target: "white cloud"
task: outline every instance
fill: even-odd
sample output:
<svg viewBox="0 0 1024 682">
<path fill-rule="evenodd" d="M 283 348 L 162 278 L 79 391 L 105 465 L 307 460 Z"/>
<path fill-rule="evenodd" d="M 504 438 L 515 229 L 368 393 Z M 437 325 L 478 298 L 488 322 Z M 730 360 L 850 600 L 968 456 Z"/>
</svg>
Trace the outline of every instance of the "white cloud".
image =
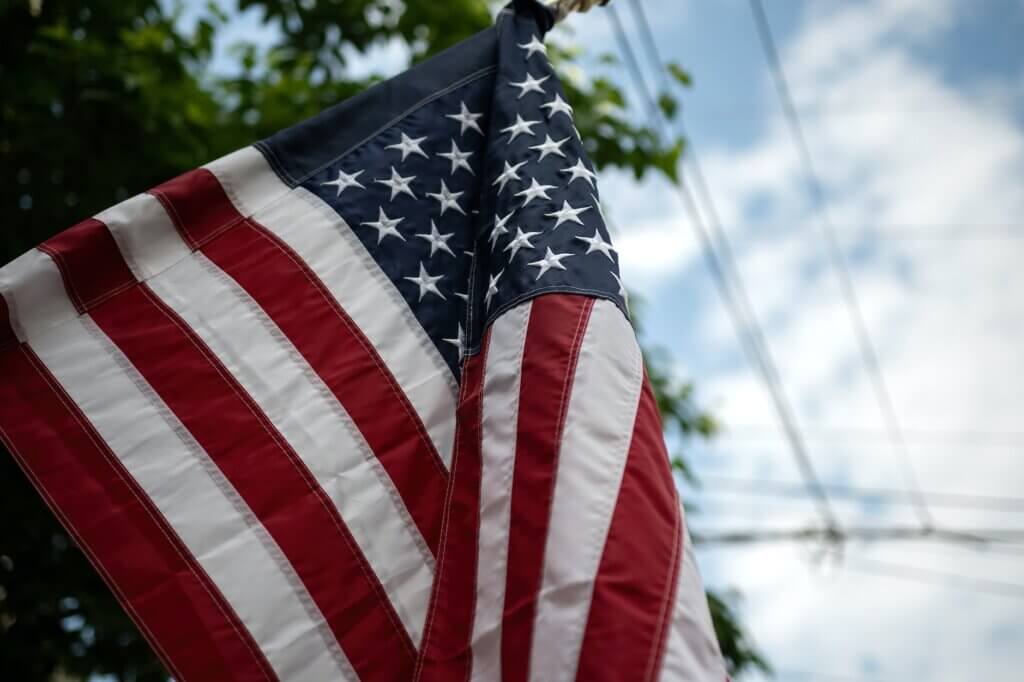
<svg viewBox="0 0 1024 682">
<path fill-rule="evenodd" d="M 877 0 L 814 6 L 781 49 L 795 99 L 824 111 L 802 121 L 898 416 L 907 431 L 1020 431 L 1024 374 L 1024 274 L 1021 239 L 970 239 L 984 228 L 1018 229 L 1024 206 L 1024 134 L 1007 104 L 1020 83 L 986 80 L 983 92 L 950 85 L 920 48 L 948 39 L 959 13 L 971 8 L 933 0 Z M 745 592 L 747 624 L 778 666 L 829 671 L 868 678 L 949 681 L 1013 678 L 1024 663 L 1024 636 L 1018 600 L 854 572 L 856 557 L 915 565 L 939 571 L 1024 584 L 1024 564 L 1017 558 L 923 545 L 852 547 L 850 564 L 828 580 L 809 569 L 806 551 L 777 547 L 706 552 L 705 572 L 714 583 L 735 585 Z M 783 119 L 767 120 L 764 134 L 748 147 L 704 153 L 705 170 L 738 252 L 739 265 L 800 420 L 806 426 L 884 430 L 871 384 L 806 194 L 801 166 Z M 911 451 L 922 487 L 928 490 L 1023 497 L 1024 462 L 1018 449 L 995 450 L 968 442 L 948 447 L 913 442 Z M 898 488 L 904 484 L 897 458 L 888 447 L 817 443 L 810 449 L 823 477 L 864 486 Z M 727 424 L 770 424 L 775 420 L 763 389 L 744 363 L 711 375 L 700 385 Z M 789 454 L 779 443 L 756 450 L 734 450 L 725 468 L 731 475 L 798 479 Z M 718 354 L 735 346 L 734 328 L 715 298 L 703 303 L 714 312 L 701 321 L 696 353 Z M 1019 514 L 935 508 L 940 525 L 1020 526 Z M 848 523 L 914 523 L 910 508 L 871 510 L 844 503 L 841 517 Z M 811 506 L 760 512 L 755 522 L 775 526 L 806 522 Z M 697 254 L 688 249 L 679 260 L 663 257 L 650 288 L 692 263 Z M 637 237 L 632 263 L 658 256 L 662 241 Z M 721 527 L 711 510 L 693 521 Z M 859 115 L 828 115 L 855 104 Z M 762 96 L 776 97 L 766 78 Z M 653 221 L 651 234 L 670 234 Z"/>
</svg>

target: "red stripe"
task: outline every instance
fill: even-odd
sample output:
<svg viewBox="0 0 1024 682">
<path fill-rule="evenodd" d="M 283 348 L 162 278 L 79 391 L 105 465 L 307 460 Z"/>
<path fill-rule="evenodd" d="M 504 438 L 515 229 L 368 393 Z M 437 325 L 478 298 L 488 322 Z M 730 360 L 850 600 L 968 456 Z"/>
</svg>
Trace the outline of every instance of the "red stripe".
<svg viewBox="0 0 1024 682">
<path fill-rule="evenodd" d="M 662 433 L 661 422 L 655 397 L 645 377 L 626 466 L 595 584 L 591 607 L 582 645 L 577 678 L 587 680 L 653 679 L 659 671 L 682 555 L 682 533 L 680 509 Z"/>
<path fill-rule="evenodd" d="M 525 344 L 521 380 L 515 463 L 511 495 L 511 516 L 502 635 L 502 679 L 506 682 L 526 681 L 527 677 L 537 597 L 541 584 L 545 549 L 554 492 L 561 435 L 569 402 L 578 356 L 593 304 L 593 299 L 575 295 L 550 295 L 537 298 L 533 303 Z"/>
<path fill-rule="evenodd" d="M 457 431 L 442 524 L 442 542 L 438 559 L 433 593 L 425 627 L 420 660 L 415 679 L 444 682 L 467 679 L 471 664 L 470 644 L 475 607 L 481 476 L 482 418 L 484 373 L 491 337 L 489 330 L 485 335 L 481 352 L 466 359 L 463 365 L 461 390 L 457 413 Z"/>
<path fill-rule="evenodd" d="M 203 245 L 202 252 L 247 291 L 298 350 L 346 410 L 395 485 L 419 531 L 436 556 L 440 526 L 440 505 L 448 479 L 444 465 L 416 412 L 370 342 L 340 306 L 320 280 L 293 250 L 269 231 L 236 213 L 238 228 L 221 232 L 219 237 Z M 203 205 L 213 207 L 209 224 L 193 230 L 204 235 L 234 207 L 218 182 L 208 171 L 198 170 L 212 181 L 189 183 L 203 188 Z M 190 206 L 178 207 L 176 192 L 165 194 L 176 215 L 204 222 L 204 215 L 192 215 Z"/>
<path fill-rule="evenodd" d="M 38 248 L 52 257 L 61 273 L 70 299 L 80 313 L 102 302 L 134 284 L 136 280 L 121 255 L 116 243 L 106 225 L 93 218 L 79 223 L 41 244 Z"/>
<path fill-rule="evenodd" d="M 11 323 L 9 307 L 4 297 L 0 293 L 0 351 L 6 347 L 17 343 L 17 339 Z"/>
<path fill-rule="evenodd" d="M 92 318 L 121 350 L 222 471 L 275 540 L 323 614 L 357 673 L 364 679 L 403 679 L 411 674 L 416 651 L 384 591 L 333 505 L 306 467 L 249 396 L 196 334 L 143 284 L 120 295 L 115 303 L 92 310 Z"/>
<path fill-rule="evenodd" d="M 78 543 L 174 677 L 183 680 L 254 680 L 277 679 L 267 661 L 226 601 L 159 512 L 31 350 L 26 345 L 0 354 L 0 438 L 56 515 Z"/>
<path fill-rule="evenodd" d="M 197 169 L 185 173 L 148 191 L 158 198 L 167 210 L 186 243 L 195 251 L 205 243 L 239 222 L 242 218 L 235 209 L 234 205 L 224 196 L 218 180 L 211 172 L 205 169 Z"/>
</svg>

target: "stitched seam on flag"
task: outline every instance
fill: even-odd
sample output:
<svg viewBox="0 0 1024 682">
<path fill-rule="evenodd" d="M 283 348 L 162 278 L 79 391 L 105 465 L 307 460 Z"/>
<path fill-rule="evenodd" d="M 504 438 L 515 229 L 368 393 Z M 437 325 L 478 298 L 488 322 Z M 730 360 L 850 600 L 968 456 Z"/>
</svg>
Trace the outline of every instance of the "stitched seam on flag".
<svg viewBox="0 0 1024 682">
<path fill-rule="evenodd" d="M 535 593 L 539 595 L 543 585 L 544 566 L 546 562 L 551 520 L 554 509 L 553 501 L 557 483 L 563 433 L 581 348 L 594 304 L 594 299 L 586 298 L 580 311 L 570 347 L 567 370 L 564 375 L 559 403 L 555 434 L 553 442 L 557 444 L 552 463 L 553 473 L 546 498 L 547 506 L 547 517 L 545 525 L 545 536 L 539 557 L 541 569 L 538 573 L 538 582 Z M 527 651 L 524 655 L 526 659 L 526 676 L 529 677 L 529 668 L 532 657 L 532 651 Z M 535 632 L 535 624 L 531 623 L 530 649 L 532 649 L 532 637 Z M 534 618 L 536 617 L 536 606 L 533 606 Z"/>
<path fill-rule="evenodd" d="M 143 265 L 138 262 L 127 238 L 124 233 L 120 230 L 111 229 L 109 225 L 104 222 L 96 218 L 99 222 L 103 222 L 106 226 L 111 237 L 115 243 L 117 249 L 128 268 L 136 280 L 132 285 L 147 279 Z"/>
<path fill-rule="evenodd" d="M 471 560 L 472 566 L 470 575 L 477 576 L 479 569 L 479 543 L 481 516 L 479 509 L 479 501 L 481 497 L 481 488 L 483 484 L 482 468 L 483 438 L 483 418 L 484 390 L 486 383 L 486 355 L 480 359 L 480 379 L 478 389 L 479 395 L 476 406 L 476 413 L 473 417 L 477 434 L 476 451 L 478 455 L 480 474 L 476 491 L 477 522 L 475 531 L 477 550 L 471 553 Z M 470 609 L 469 621 L 466 628 L 467 638 L 464 644 L 467 660 L 464 682 L 468 682 L 471 676 L 473 659 L 472 652 L 472 637 L 476 616 L 476 585 L 474 584 L 468 591 L 470 595 Z"/>
<path fill-rule="evenodd" d="M 62 253 L 43 243 L 36 248 L 51 258 L 56 264 L 69 295 L 77 311 L 81 314 L 85 313 L 120 293 L 129 289 L 138 283 L 134 281 L 127 282 L 107 291 L 102 293 L 87 301 L 83 298 L 75 285 L 74 278 L 70 275 L 70 270 Z"/>
<path fill-rule="evenodd" d="M 265 228 L 254 221 L 248 221 L 250 226 L 296 265 L 310 283 L 318 292 L 343 325 L 349 330 L 380 372 L 394 397 L 409 417 L 416 429 L 422 443 L 432 462 L 444 478 L 448 477 L 448 472 L 422 421 L 407 397 L 401 389 L 389 368 L 382 360 L 376 350 L 359 328 L 330 293 L 326 286 L 302 259 Z"/>
<path fill-rule="evenodd" d="M 155 636 L 113 579 L 78 530 L 76 525 L 65 515 L 27 464 L 27 460 L 14 445 L 2 427 L 0 427 L 0 441 L 12 455 L 18 465 L 40 495 L 50 510 L 68 530 L 73 537 L 75 542 L 83 551 L 121 605 L 140 629 L 147 641 L 153 647 L 161 661 L 177 676 L 181 678 L 181 673 Z"/>
<path fill-rule="evenodd" d="M 428 651 L 429 639 L 437 613 L 438 607 L 437 601 L 440 595 L 444 577 L 446 564 L 444 560 L 447 553 L 447 540 L 451 516 L 451 504 L 457 478 L 461 439 L 459 439 L 457 429 L 453 452 L 451 471 L 446 492 L 442 514 L 437 570 L 421 644 L 421 654 L 418 658 L 413 680 L 419 682 Z M 480 353 L 481 373 L 485 372 L 487 354 L 489 346 L 489 337 L 485 334 Z M 458 405 L 462 405 L 469 390 L 470 381 L 464 380 L 460 385 Z M 464 359 L 462 376 L 467 377 L 465 370 L 470 361 Z M 472 624 L 470 624 L 470 637 L 472 632 Z M 482 374 L 481 379 L 481 391 L 483 378 Z"/>
<path fill-rule="evenodd" d="M 70 275 L 67 265 L 61 254 L 44 243 L 37 245 L 37 250 L 45 254 L 55 263 L 73 305 L 80 314 L 84 312 L 84 306 L 82 302 L 82 298 L 76 288 L 73 280 Z"/>
<path fill-rule="evenodd" d="M 474 335 L 474 326 L 475 312 L 478 305 L 479 291 L 476 281 L 478 262 L 482 259 L 475 257 L 481 247 L 480 238 L 475 236 L 473 243 L 473 249 L 474 257 L 470 259 L 470 268 L 467 287 L 466 324 L 465 333 L 469 341 Z M 477 354 L 480 350 L 479 346 L 464 348 L 464 354 L 467 358 Z M 485 326 L 481 333 L 481 340 L 486 331 Z"/>
<path fill-rule="evenodd" d="M 543 295 L 553 293 L 567 293 L 584 295 L 610 301 L 629 319 L 628 315 L 620 301 L 606 291 L 566 285 L 551 285 L 526 291 L 503 303 L 487 315 L 484 322 L 484 330 L 490 327 L 499 316 L 508 310 L 526 301 L 531 300 Z M 479 347 L 467 350 L 467 354 L 472 355 L 479 351 Z"/>
<path fill-rule="evenodd" d="M 200 239 L 194 238 L 186 227 L 183 220 L 174 205 L 162 190 L 154 187 L 147 192 L 157 198 L 167 211 L 172 221 L 182 238 L 192 251 L 197 251 L 217 237 L 248 219 L 244 214 L 239 211 L 237 216 L 217 227 L 212 229 Z M 279 194 L 273 201 L 268 202 L 267 207 L 285 196 L 287 192 Z M 207 169 L 198 169 L 209 173 L 216 179 L 215 175 Z"/>
<path fill-rule="evenodd" d="M 11 348 L 19 347 L 22 343 L 27 343 L 28 337 L 26 331 L 21 322 L 18 308 L 19 304 L 13 292 L 0 283 L 0 294 L 7 304 L 8 316 L 8 321 L 15 337 L 12 341 Z"/>
<path fill-rule="evenodd" d="M 623 405 L 617 409 L 634 411 L 634 417 L 622 429 L 612 447 L 612 451 L 624 451 L 625 454 L 617 464 L 618 468 L 615 478 L 617 485 L 615 497 L 609 496 L 602 499 L 595 510 L 596 516 L 607 520 L 606 525 L 590 524 L 587 541 L 582 544 L 588 548 L 588 557 L 597 552 L 595 568 L 599 571 L 601 560 L 606 550 L 610 531 L 614 518 L 614 511 L 621 495 L 625 472 L 629 457 L 629 449 L 634 436 L 634 428 L 643 389 L 643 365 L 639 347 L 634 343 L 629 346 L 631 366 L 630 386 L 635 388 L 627 395 L 620 396 Z M 566 630 L 572 634 L 572 641 L 579 641 L 582 646 L 589 615 L 589 606 L 588 614 L 582 619 L 574 623 Z M 593 593 L 596 583 L 596 576 L 590 580 L 589 604 L 592 605 Z M 582 649 L 578 649 L 573 674 L 578 674 L 579 658 Z M 614 413 L 616 409 L 609 405 L 609 411 Z M 565 655 L 571 653 L 566 649 L 562 649 Z M 625 320 L 618 323 L 629 324 Z M 616 353 L 623 349 L 615 348 Z M 563 666 L 566 660 L 563 655 Z"/>
<path fill-rule="evenodd" d="M 281 193 L 249 215 L 243 212 L 241 202 L 237 200 L 237 195 L 223 179 L 208 169 L 204 169 L 218 182 L 239 215 L 211 232 L 200 241 L 194 240 L 185 228 L 182 220 L 172 203 L 160 189 L 149 190 L 150 194 L 159 200 L 179 233 L 193 251 L 197 251 L 229 229 L 244 223 L 261 228 L 274 240 L 281 241 L 280 246 L 290 248 L 255 220 L 255 214 L 270 208 L 279 201 L 291 195 L 303 200 L 312 209 L 321 213 L 333 227 L 340 219 L 346 230 L 335 230 L 360 256 L 380 287 L 401 309 L 406 320 L 415 329 L 421 327 L 405 300 L 369 254 L 358 238 L 353 239 L 345 235 L 355 236 L 344 219 L 309 192 L 296 192 L 291 189 Z M 416 335 L 417 342 L 426 352 L 453 392 L 457 390 L 457 384 L 450 368 L 441 356 L 438 350 L 425 333 Z M 447 468 L 416 413 L 413 420 L 422 427 L 427 435 L 427 443 L 442 474 L 447 477 Z M 297 254 L 291 259 L 309 272 L 315 284 L 319 279 Z M 328 303 L 338 304 L 323 284 Z M 165 267 L 161 272 L 173 266 L 176 262 Z M 155 273 L 144 281 L 161 273 Z M 390 370 L 386 370 L 391 379 Z M 408 400 L 402 393 L 402 398 Z"/>
<path fill-rule="evenodd" d="M 51 511 L 68 530 L 75 543 L 87 556 L 91 563 L 124 610 L 128 613 L 132 620 L 142 632 L 147 642 L 152 646 L 160 660 L 172 673 L 177 678 L 183 678 L 182 674 L 154 635 L 112 578 L 71 521 L 61 510 L 43 486 L 41 482 L 26 464 L 23 456 L 6 436 L 5 432 L 0 426 L 0 441 L 12 454 L 14 459 Z"/>
<path fill-rule="evenodd" d="M 362 553 L 337 515 L 337 511 L 306 466 L 291 449 L 262 412 L 252 404 L 252 398 L 239 386 L 234 378 L 184 323 L 156 296 L 146 287 L 142 287 L 143 293 L 183 334 L 221 377 L 241 401 L 297 472 L 309 490 L 324 509 L 341 538 L 351 550 L 361 570 L 378 597 L 380 604 L 402 643 L 415 658 L 416 650 L 402 624 L 398 622 L 390 601 Z"/>
<path fill-rule="evenodd" d="M 655 634 L 656 647 L 652 650 L 644 680 L 653 680 L 659 671 L 667 638 L 669 606 L 673 603 L 676 594 L 679 576 L 682 569 L 682 554 L 684 541 L 681 530 L 681 508 L 676 498 L 676 509 L 674 530 L 675 534 L 673 557 L 673 571 L 669 574 L 658 619 L 659 627 Z"/>
<path fill-rule="evenodd" d="M 421 653 L 414 674 L 414 680 L 419 681 L 428 649 L 429 639 L 438 606 L 435 601 L 439 598 L 445 572 L 445 560 L 447 552 L 447 540 L 451 514 L 451 503 L 453 498 L 459 458 L 461 441 L 456 430 L 451 467 L 443 508 L 437 563 L 438 568 L 435 577 L 435 581 L 421 645 Z M 469 381 L 463 381 L 461 385 L 458 400 L 458 405 L 462 405 L 469 387 Z M 463 371 L 468 363 L 463 362 Z M 464 370 L 462 376 L 466 376 Z"/>
<path fill-rule="evenodd" d="M 0 285 L 0 295 L 7 304 L 8 322 L 15 338 L 0 343 L 0 351 L 5 351 L 9 348 L 15 348 L 19 346 L 27 336 L 21 325 L 15 297 L 11 291 L 7 290 L 4 286 Z"/>
<path fill-rule="evenodd" d="M 525 357 L 526 337 L 532 312 L 532 305 L 524 305 L 523 318 L 512 348 L 518 349 L 518 363 L 513 369 L 515 376 L 515 389 L 512 393 L 512 408 L 509 413 L 514 425 L 518 423 L 519 408 L 522 383 L 522 365 Z M 504 587 L 507 581 L 508 567 L 509 538 L 511 530 L 511 500 L 506 514 L 504 532 L 504 542 L 499 544 L 499 555 L 497 559 L 500 565 L 498 569 L 501 573 L 499 584 L 502 586 L 502 605 L 504 601 Z M 511 492 L 513 483 L 518 439 L 518 430 L 514 426 L 511 430 L 510 451 L 511 455 L 509 464 L 506 468 L 499 489 L 502 495 L 506 491 Z M 497 649 L 499 670 L 501 662 L 501 634 L 503 627 L 503 618 L 500 613 L 494 632 L 498 643 Z M 483 455 L 480 462 L 483 463 Z"/>
<path fill-rule="evenodd" d="M 275 170 L 280 166 L 280 174 L 284 175 L 292 187 L 298 185 L 336 163 L 342 158 L 367 143 L 380 134 L 429 103 L 477 80 L 497 70 L 497 65 L 489 65 L 467 75 L 442 89 L 435 92 L 423 98 L 381 126 L 372 133 L 315 169 L 306 173 L 297 180 L 285 169 L 279 164 L 271 163 Z M 259 149 L 276 158 L 276 152 L 262 139 L 254 145 Z"/>
<path fill-rule="evenodd" d="M 189 248 L 192 252 L 198 248 L 196 241 L 185 227 L 184 223 L 173 202 L 167 197 L 165 192 L 157 188 L 152 188 L 147 192 L 156 198 L 164 208 L 178 232 Z"/>
<path fill-rule="evenodd" d="M 137 501 L 206 592 L 251 654 L 267 680 L 276 679 L 276 675 L 267 675 L 271 671 L 269 664 L 247 630 L 243 627 L 237 615 L 200 564 L 184 547 L 184 543 L 159 511 L 155 507 L 119 459 L 95 432 L 94 428 L 75 402 L 71 399 L 34 352 L 23 346 L 19 349 L 51 390 L 82 428 L 85 433 Z M 135 615 L 135 620 L 144 631 L 149 634 L 148 638 L 169 662 L 170 658 L 105 569 L 99 562 L 97 558 L 79 536 L 79 543 L 91 556 L 95 565 L 118 596 L 124 607 Z M 78 536 L 77 528 L 64 515 L 39 484 L 36 488 L 43 493 L 51 507 Z M 13 453 L 13 445 L 6 436 L 4 439 Z"/>
<path fill-rule="evenodd" d="M 361 260 L 376 284 L 398 307 L 405 321 L 414 331 L 414 338 L 431 360 L 437 370 L 444 378 L 453 394 L 458 394 L 459 387 L 450 368 L 416 317 L 408 303 L 391 280 L 373 258 L 354 231 L 344 219 L 320 198 L 304 188 L 296 188 L 294 195 L 325 217 L 335 231 Z M 329 301 L 333 301 L 344 311 L 325 285 L 323 285 Z M 309 267 L 311 274 L 316 278 L 316 273 Z M 299 256 L 300 265 L 306 262 Z M 339 220 L 342 227 L 338 227 Z"/>
<path fill-rule="evenodd" d="M 318 197 L 304 188 L 296 187 L 280 194 L 247 215 L 243 211 L 244 204 L 238 198 L 237 194 L 225 179 L 210 171 L 241 216 L 231 226 L 244 222 L 264 230 L 271 239 L 280 242 L 281 247 L 291 251 L 290 246 L 258 222 L 256 214 L 269 210 L 279 201 L 291 196 L 306 203 L 311 209 L 320 213 L 331 226 L 360 258 L 381 290 L 402 310 L 404 319 L 416 329 L 422 328 L 405 299 L 369 253 L 345 220 Z M 420 346 L 432 360 L 435 366 L 444 377 L 453 393 L 457 392 L 457 384 L 450 368 L 425 332 L 415 336 Z M 307 263 L 296 253 L 292 259 L 301 267 L 305 268 L 314 279 L 322 284 L 328 303 L 341 306 Z M 447 468 L 434 447 L 428 433 L 428 441 L 437 458 L 443 474 L 447 476 Z M 336 228 L 339 220 L 344 229 Z M 417 414 L 416 421 L 422 424 Z"/>
<path fill-rule="evenodd" d="M 137 388 L 171 431 L 176 435 L 182 446 L 196 461 L 213 484 L 235 510 L 263 548 L 272 562 L 277 566 L 285 581 L 291 588 L 295 597 L 309 617 L 322 641 L 340 668 L 355 679 L 355 674 L 322 613 L 277 543 L 218 465 L 202 447 L 154 389 L 120 350 L 89 317 L 83 317 L 82 321 L 88 331 L 101 345 L 102 349 L 111 360 L 121 368 L 125 375 Z"/>
<path fill-rule="evenodd" d="M 213 277 L 218 279 L 234 293 L 249 309 L 257 321 L 278 344 L 314 388 L 353 439 L 364 461 L 371 469 L 395 507 L 395 511 L 426 563 L 433 569 L 435 560 L 392 480 L 356 425 L 354 421 L 337 398 L 290 340 L 249 293 L 226 272 L 220 269 L 203 254 L 198 252 L 196 262 Z M 336 473 L 331 478 L 332 482 L 340 479 L 344 473 Z"/>
</svg>

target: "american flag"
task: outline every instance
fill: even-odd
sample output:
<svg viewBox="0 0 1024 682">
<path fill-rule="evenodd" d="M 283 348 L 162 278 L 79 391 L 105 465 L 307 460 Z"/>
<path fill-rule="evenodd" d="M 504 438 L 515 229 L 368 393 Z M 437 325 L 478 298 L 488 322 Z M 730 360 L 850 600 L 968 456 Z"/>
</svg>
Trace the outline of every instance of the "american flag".
<svg viewBox="0 0 1024 682">
<path fill-rule="evenodd" d="M 617 257 L 601 213 L 595 177 L 542 41 L 552 16 L 537 2 L 516 2 L 500 14 L 495 27 L 319 116 L 135 196 L 65 231 L 0 269 L 0 438 L 109 585 L 174 677 L 181 680 L 723 680 L 725 675 L 665 450 L 657 408 L 627 314 Z"/>
</svg>

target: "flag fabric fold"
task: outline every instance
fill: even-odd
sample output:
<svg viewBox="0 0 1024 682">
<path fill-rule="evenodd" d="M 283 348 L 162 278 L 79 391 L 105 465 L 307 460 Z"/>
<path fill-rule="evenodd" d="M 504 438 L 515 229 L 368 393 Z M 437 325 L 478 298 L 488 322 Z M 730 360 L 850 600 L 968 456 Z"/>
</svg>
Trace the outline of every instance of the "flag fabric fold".
<svg viewBox="0 0 1024 682">
<path fill-rule="evenodd" d="M 724 673 L 663 441 L 658 411 L 630 323 L 614 248 L 602 215 L 595 175 L 542 41 L 553 16 L 538 2 L 518 0 L 501 12 L 493 28 L 320 115 L 113 206 L 0 268 L 0 439 L 100 573 L 174 678 L 184 680 L 724 680 Z"/>
</svg>

